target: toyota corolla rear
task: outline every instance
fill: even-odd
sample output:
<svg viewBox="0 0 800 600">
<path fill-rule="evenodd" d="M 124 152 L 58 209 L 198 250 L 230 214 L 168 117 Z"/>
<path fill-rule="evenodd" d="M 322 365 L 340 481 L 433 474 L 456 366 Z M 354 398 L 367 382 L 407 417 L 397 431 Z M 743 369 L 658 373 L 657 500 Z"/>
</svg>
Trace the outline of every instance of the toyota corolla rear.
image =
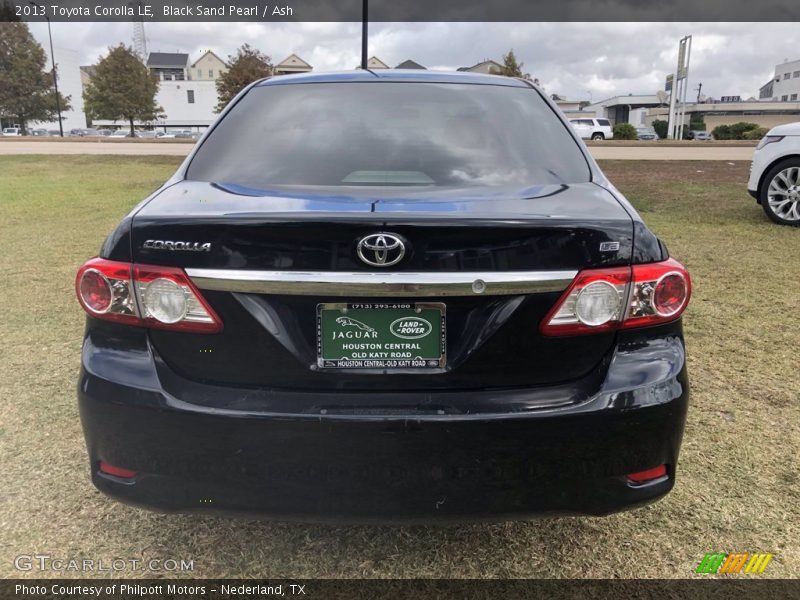
<svg viewBox="0 0 800 600">
<path fill-rule="evenodd" d="M 123 501 L 164 511 L 236 511 L 283 519 L 369 521 L 519 518 L 542 513 L 605 514 L 658 499 L 673 487 L 688 398 L 681 316 L 690 297 L 690 277 L 619 193 L 609 184 L 552 102 L 528 82 L 493 76 L 366 71 L 355 73 L 274 78 L 253 84 L 230 105 L 172 178 L 123 219 L 96 256 L 79 269 L 77 296 L 88 315 L 78 393 L 92 479 L 97 488 Z"/>
</svg>

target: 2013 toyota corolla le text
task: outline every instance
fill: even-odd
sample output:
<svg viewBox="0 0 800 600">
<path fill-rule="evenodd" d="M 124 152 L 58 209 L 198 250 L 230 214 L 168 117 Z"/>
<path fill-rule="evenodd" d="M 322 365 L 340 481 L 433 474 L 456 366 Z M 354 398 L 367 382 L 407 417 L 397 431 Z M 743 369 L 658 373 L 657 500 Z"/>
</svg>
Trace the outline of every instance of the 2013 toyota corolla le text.
<svg viewBox="0 0 800 600">
<path fill-rule="evenodd" d="M 368 521 L 520 518 L 545 513 L 605 514 L 653 501 L 672 489 L 687 408 L 688 388 L 681 316 L 690 298 L 690 277 L 605 177 L 553 102 L 527 81 L 498 76 L 389 70 L 277 77 L 253 83 L 231 103 L 170 180 L 131 211 L 77 274 L 77 297 L 88 314 L 77 393 L 93 482 L 99 489 L 123 501 L 164 511 L 236 511 L 282 519 Z"/>
</svg>

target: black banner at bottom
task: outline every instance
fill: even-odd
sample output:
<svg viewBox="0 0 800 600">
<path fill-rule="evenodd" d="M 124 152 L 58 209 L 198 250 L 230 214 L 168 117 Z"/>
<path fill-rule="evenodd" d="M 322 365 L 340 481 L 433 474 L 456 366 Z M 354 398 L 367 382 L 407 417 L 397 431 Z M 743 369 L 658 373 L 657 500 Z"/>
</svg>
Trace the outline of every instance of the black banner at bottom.
<svg viewBox="0 0 800 600">
<path fill-rule="evenodd" d="M 274 598 L 317 599 L 361 598 L 402 600 L 411 599 L 499 599 L 534 598 L 563 599 L 650 598 L 702 598 L 706 599 L 763 598 L 777 600 L 800 597 L 800 580 L 732 578 L 721 579 L 661 580 L 476 580 L 412 579 L 350 580 L 338 579 L 208 580 L 174 579 L 129 580 L 115 579 L 0 579 L 0 598 L 20 600 L 153 600 L 157 599 L 190 600 L 270 599 Z"/>
</svg>

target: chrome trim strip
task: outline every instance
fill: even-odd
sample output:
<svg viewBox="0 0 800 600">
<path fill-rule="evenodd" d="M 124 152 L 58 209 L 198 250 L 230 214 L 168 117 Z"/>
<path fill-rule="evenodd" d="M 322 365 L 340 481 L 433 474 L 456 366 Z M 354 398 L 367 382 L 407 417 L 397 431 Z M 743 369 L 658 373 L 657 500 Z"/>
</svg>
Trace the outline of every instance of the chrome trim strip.
<svg viewBox="0 0 800 600">
<path fill-rule="evenodd" d="M 422 296 L 429 297 L 486 295 L 511 295 L 563 291 L 577 274 L 577 270 L 489 272 L 336 272 L 326 271 L 312 272 L 290 271 L 238 270 L 189 268 L 185 271 L 199 289 L 235 292 L 287 295 L 402 297 Z"/>
</svg>

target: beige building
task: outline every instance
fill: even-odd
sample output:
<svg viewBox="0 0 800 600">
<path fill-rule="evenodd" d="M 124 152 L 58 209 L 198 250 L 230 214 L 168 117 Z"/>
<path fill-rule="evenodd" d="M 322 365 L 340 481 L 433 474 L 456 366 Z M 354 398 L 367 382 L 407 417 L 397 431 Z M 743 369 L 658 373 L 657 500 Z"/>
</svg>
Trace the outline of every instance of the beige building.
<svg viewBox="0 0 800 600">
<path fill-rule="evenodd" d="M 389 69 L 390 67 L 385 63 L 375 56 L 372 57 L 367 60 L 367 69 L 371 70 L 380 69 Z M 355 69 L 360 69 L 361 67 L 359 64 Z"/>
<path fill-rule="evenodd" d="M 188 71 L 189 79 L 196 81 L 216 81 L 228 69 L 228 65 L 217 55 L 213 51 L 208 50 L 196 61 L 189 67 Z"/>
<path fill-rule="evenodd" d="M 469 67 L 461 67 L 456 70 L 463 72 L 467 72 L 489 74 L 497 74 L 501 73 L 503 69 L 502 65 L 493 60 L 486 60 Z"/>
<path fill-rule="evenodd" d="M 775 101 L 759 101 L 754 100 L 742 102 L 696 103 L 687 103 L 685 124 L 689 124 L 692 114 L 699 113 L 703 115 L 707 131 L 711 131 L 716 126 L 724 124 L 728 125 L 740 122 L 749 122 L 768 129 L 784 123 L 800 122 L 800 101 L 791 102 Z M 649 126 L 654 119 L 668 120 L 669 109 L 664 107 L 647 110 L 646 122 Z"/>
<path fill-rule="evenodd" d="M 291 54 L 272 68 L 275 75 L 282 75 L 298 73 L 306 73 L 312 71 L 313 67 L 301 58 L 295 54 Z"/>
</svg>

